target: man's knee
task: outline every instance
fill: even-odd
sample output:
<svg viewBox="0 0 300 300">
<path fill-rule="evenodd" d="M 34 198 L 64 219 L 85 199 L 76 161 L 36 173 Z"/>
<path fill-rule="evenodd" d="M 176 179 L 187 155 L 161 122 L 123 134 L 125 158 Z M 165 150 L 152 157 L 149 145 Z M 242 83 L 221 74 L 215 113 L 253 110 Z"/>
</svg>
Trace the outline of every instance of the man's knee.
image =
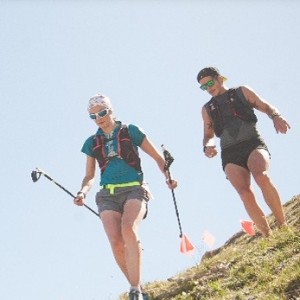
<svg viewBox="0 0 300 300">
<path fill-rule="evenodd" d="M 267 185 L 270 184 L 270 179 L 269 175 L 267 171 L 265 171 L 260 173 L 254 174 L 253 173 L 253 177 L 258 185 L 258 186 L 262 187 Z"/>
<path fill-rule="evenodd" d="M 253 197 L 253 193 L 251 189 L 249 188 L 251 187 L 245 187 L 242 189 L 238 190 L 239 195 L 240 197 L 243 202 L 248 202 L 250 198 L 251 200 Z"/>
<path fill-rule="evenodd" d="M 250 185 L 246 184 L 238 184 L 231 182 L 232 186 L 234 187 L 236 191 L 239 195 L 242 200 L 245 199 L 247 199 L 252 193 L 252 191 Z"/>
</svg>

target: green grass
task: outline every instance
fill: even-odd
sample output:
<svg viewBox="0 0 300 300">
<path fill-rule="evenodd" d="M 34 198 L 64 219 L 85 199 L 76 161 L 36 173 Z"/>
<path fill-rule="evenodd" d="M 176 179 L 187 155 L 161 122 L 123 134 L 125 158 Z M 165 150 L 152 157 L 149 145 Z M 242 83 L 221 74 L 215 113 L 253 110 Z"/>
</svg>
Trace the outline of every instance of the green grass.
<svg viewBox="0 0 300 300">
<path fill-rule="evenodd" d="M 259 236 L 252 237 L 240 232 L 236 234 L 222 247 L 206 253 L 199 264 L 181 273 L 166 281 L 158 281 L 147 283 L 144 287 L 149 294 L 151 300 L 274 300 L 300 300 L 300 194 L 285 204 L 284 208 L 289 226 L 281 229 L 274 229 L 272 236 L 266 238 Z M 274 227 L 274 217 L 269 215 L 268 219 L 272 227 Z M 126 295 L 120 295 L 120 299 L 127 299 Z"/>
</svg>

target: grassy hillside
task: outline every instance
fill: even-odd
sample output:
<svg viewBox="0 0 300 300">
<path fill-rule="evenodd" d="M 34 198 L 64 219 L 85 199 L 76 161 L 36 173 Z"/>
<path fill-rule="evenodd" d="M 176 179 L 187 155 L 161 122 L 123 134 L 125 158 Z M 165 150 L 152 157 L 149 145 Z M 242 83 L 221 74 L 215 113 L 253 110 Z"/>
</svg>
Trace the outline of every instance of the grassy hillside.
<svg viewBox="0 0 300 300">
<path fill-rule="evenodd" d="M 274 228 L 274 219 L 272 215 L 267 217 L 273 229 L 272 237 L 264 238 L 258 235 L 250 236 L 242 232 L 238 232 L 221 247 L 215 250 L 205 253 L 198 265 L 187 270 L 166 281 L 158 281 L 146 284 L 145 288 L 150 296 L 150 300 L 223 300 L 279 300 L 283 299 L 294 300 L 300 300 L 300 195 L 297 195 L 284 205 L 284 209 L 289 227 L 279 230 Z M 123 294 L 120 299 L 128 299 Z"/>
</svg>

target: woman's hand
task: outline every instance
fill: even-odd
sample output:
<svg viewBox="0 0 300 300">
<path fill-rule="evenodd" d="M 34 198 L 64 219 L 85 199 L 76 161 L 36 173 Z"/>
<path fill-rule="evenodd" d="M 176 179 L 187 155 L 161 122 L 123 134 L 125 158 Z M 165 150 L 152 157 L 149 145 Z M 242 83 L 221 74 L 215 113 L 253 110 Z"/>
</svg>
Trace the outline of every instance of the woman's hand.
<svg viewBox="0 0 300 300">
<path fill-rule="evenodd" d="M 83 206 L 85 202 L 85 195 L 86 197 L 85 193 L 81 192 L 78 192 L 76 198 L 74 200 L 74 204 L 78 205 L 79 206 Z"/>
<path fill-rule="evenodd" d="M 175 189 L 176 188 L 178 184 L 176 180 L 172 179 L 170 180 L 166 180 L 167 186 L 168 184 L 169 189 Z"/>
</svg>

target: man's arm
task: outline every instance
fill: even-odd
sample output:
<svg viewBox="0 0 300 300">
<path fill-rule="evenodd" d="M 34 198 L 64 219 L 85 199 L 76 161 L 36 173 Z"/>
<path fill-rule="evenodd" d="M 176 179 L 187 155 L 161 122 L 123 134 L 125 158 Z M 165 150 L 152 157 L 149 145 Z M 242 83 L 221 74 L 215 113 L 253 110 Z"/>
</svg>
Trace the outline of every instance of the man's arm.
<svg viewBox="0 0 300 300">
<path fill-rule="evenodd" d="M 206 156 L 211 158 L 212 157 L 218 154 L 217 153 L 217 152 L 214 140 L 215 133 L 213 127 L 212 121 L 207 112 L 205 106 L 203 106 L 202 111 L 202 115 L 204 131 L 203 138 L 203 150 Z"/>
<path fill-rule="evenodd" d="M 287 122 L 281 115 L 278 109 L 263 99 L 250 88 L 245 86 L 241 87 L 241 88 L 244 95 L 249 104 L 254 108 L 268 115 L 273 121 L 275 129 L 277 133 L 286 133 L 289 128 L 290 130 L 290 126 Z"/>
</svg>

